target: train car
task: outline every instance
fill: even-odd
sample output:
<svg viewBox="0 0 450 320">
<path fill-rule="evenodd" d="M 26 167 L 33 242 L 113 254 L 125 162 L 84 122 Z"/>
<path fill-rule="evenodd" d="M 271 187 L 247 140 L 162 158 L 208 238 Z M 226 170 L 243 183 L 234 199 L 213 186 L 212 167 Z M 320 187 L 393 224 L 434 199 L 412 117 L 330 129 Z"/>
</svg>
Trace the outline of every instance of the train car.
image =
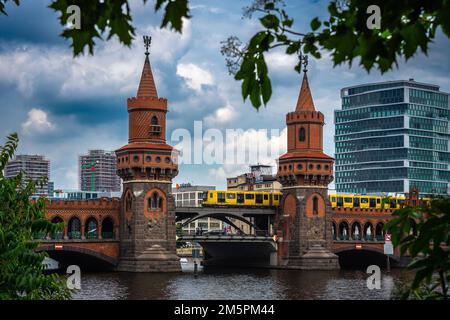
<svg viewBox="0 0 450 320">
<path fill-rule="evenodd" d="M 329 197 L 332 208 L 338 207 L 351 208 L 361 208 L 368 209 L 366 208 L 383 209 L 399 209 L 404 207 L 406 203 L 406 199 L 404 195 L 394 196 L 364 195 L 339 194 L 330 194 Z"/>
<path fill-rule="evenodd" d="M 238 191 L 230 190 L 232 191 L 216 190 L 209 190 L 204 192 L 202 206 L 241 206 L 258 207 L 265 206 L 270 207 L 279 206 L 282 194 L 281 192 L 268 192 L 246 191 Z"/>
</svg>

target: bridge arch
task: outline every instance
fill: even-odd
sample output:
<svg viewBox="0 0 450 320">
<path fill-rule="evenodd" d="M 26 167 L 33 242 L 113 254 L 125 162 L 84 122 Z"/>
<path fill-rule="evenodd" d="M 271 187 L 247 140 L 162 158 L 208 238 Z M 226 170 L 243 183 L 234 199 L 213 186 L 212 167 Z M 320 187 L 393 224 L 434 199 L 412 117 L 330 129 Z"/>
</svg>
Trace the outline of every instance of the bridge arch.
<svg viewBox="0 0 450 320">
<path fill-rule="evenodd" d="M 63 250 L 56 250 L 54 244 L 48 245 L 42 244 L 35 250 L 39 252 L 45 251 L 52 258 L 59 262 L 61 267 L 63 268 L 73 264 L 78 265 L 83 270 L 98 270 L 113 269 L 117 263 L 117 259 L 106 255 L 100 252 L 96 251 L 86 248 L 65 245 Z"/>
<path fill-rule="evenodd" d="M 245 218 L 241 216 L 236 214 L 223 212 L 224 213 L 217 212 L 213 212 L 215 213 L 209 213 L 199 214 L 186 220 L 182 225 L 183 227 L 199 219 L 206 218 L 210 217 L 224 222 L 229 224 L 229 222 L 228 218 L 232 218 L 240 221 L 252 227 L 256 230 L 258 229 L 257 226 L 250 221 Z"/>
<path fill-rule="evenodd" d="M 339 258 L 339 263 L 342 268 L 365 268 L 370 265 L 377 265 L 381 267 L 386 267 L 387 260 L 387 256 L 384 254 L 383 250 L 375 247 L 371 247 L 365 246 L 361 249 L 356 249 L 354 245 L 345 247 L 334 250 L 334 252 Z M 400 262 L 399 258 L 395 256 L 389 256 L 390 261 L 392 266 Z"/>
<path fill-rule="evenodd" d="M 62 239 L 64 236 L 64 229 L 58 231 L 53 233 L 52 231 L 49 235 L 49 237 L 52 239 Z M 62 223 L 65 225 L 66 224 L 64 220 L 61 216 L 57 215 L 51 219 L 51 223 L 57 224 Z"/>
<path fill-rule="evenodd" d="M 349 224 L 346 220 L 342 220 L 339 224 L 338 229 L 338 239 L 341 240 L 348 240 L 350 235 Z"/>
<path fill-rule="evenodd" d="M 364 225 L 363 231 L 364 239 L 367 240 L 373 240 L 374 236 L 374 231 L 373 224 L 369 221 L 367 221 Z"/>
</svg>

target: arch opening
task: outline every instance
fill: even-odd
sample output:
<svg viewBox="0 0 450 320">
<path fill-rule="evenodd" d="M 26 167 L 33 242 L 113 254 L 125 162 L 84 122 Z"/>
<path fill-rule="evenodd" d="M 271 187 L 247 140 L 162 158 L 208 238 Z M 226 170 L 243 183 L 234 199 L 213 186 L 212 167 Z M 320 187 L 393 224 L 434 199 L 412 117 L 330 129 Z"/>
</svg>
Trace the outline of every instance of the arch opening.
<svg viewBox="0 0 450 320">
<path fill-rule="evenodd" d="M 68 238 L 71 239 L 81 239 L 81 223 L 78 217 L 73 217 L 69 220 L 68 227 Z"/>
<path fill-rule="evenodd" d="M 114 239 L 114 224 L 113 220 L 109 217 L 107 217 L 103 219 L 102 224 L 102 238 L 105 239 Z"/>
</svg>

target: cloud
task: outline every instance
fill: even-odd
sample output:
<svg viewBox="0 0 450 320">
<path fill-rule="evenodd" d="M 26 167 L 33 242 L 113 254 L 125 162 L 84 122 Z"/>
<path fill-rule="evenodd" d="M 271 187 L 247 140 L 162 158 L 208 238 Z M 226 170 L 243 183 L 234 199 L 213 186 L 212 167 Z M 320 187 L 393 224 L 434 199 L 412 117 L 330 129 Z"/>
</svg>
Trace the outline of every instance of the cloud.
<svg viewBox="0 0 450 320">
<path fill-rule="evenodd" d="M 176 74 L 180 76 L 185 79 L 186 85 L 190 88 L 198 92 L 202 92 L 202 85 L 214 85 L 214 80 L 212 74 L 207 70 L 203 69 L 200 67 L 192 63 L 184 64 L 180 62 L 177 66 Z"/>
<path fill-rule="evenodd" d="M 205 123 L 209 126 L 216 125 L 218 125 L 231 122 L 233 120 L 237 117 L 237 113 L 234 108 L 234 107 L 227 103 L 224 107 L 219 108 L 212 114 L 205 117 L 204 118 Z"/>
<path fill-rule="evenodd" d="M 37 132 L 40 133 L 45 133 L 54 129 L 54 125 L 48 120 L 48 116 L 46 112 L 40 109 L 34 108 L 28 112 L 28 117 L 26 122 L 22 123 L 22 128 L 25 133 Z"/>
</svg>

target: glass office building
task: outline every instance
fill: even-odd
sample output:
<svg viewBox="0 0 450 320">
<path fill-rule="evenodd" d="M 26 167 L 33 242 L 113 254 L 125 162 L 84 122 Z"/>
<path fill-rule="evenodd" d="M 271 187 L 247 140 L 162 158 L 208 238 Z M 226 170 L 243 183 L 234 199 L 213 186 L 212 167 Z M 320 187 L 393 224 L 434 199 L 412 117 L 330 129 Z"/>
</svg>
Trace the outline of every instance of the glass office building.
<svg viewBox="0 0 450 320">
<path fill-rule="evenodd" d="M 336 191 L 344 193 L 406 193 L 415 185 L 421 194 L 449 194 L 450 186 L 450 103 L 449 94 L 440 91 L 439 86 L 410 81 L 393 81 L 348 87 L 341 90 L 342 110 L 335 110 L 335 177 Z"/>
</svg>

